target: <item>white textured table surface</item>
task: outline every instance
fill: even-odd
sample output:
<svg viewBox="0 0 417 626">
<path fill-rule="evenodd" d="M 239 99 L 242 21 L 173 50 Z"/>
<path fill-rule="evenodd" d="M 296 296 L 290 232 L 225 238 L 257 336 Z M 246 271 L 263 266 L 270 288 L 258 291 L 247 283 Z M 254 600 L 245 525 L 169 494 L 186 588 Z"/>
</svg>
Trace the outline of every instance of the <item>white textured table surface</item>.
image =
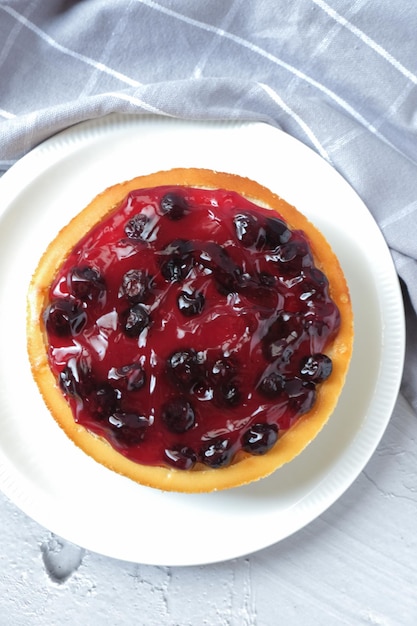
<svg viewBox="0 0 417 626">
<path fill-rule="evenodd" d="M 111 114 L 155 113 L 172 119 L 264 121 L 305 143 L 336 169 L 360 196 L 378 223 L 392 253 L 399 276 L 408 289 L 414 310 L 410 314 L 410 329 L 417 328 L 416 236 L 417 160 L 416 123 L 417 56 L 416 52 L 417 0 L 374 1 L 368 0 L 273 0 L 213 0 L 204 3 L 193 0 L 47 0 L 0 0 L 0 176 L 43 140 L 79 122 Z M 345 494 L 315 521 L 287 539 L 263 551 L 225 563 L 187 568 L 155 567 L 118 561 L 80 549 L 35 523 L 0 494 L 0 626 L 336 626 L 340 625 L 411 626 L 417 625 L 417 340 L 409 351 L 401 396 L 386 432 L 370 462 Z M 236 529 L 247 534 L 263 531 L 253 527 Z M 138 528 L 138 541 L 146 541 L 146 531 Z"/>
<path fill-rule="evenodd" d="M 400 397 L 390 424 L 374 456 L 349 490 L 325 513 L 305 528 L 277 545 L 247 557 L 214 565 L 180 568 L 146 566 L 119 561 L 88 552 L 55 536 L 28 518 L 0 495 L 0 624 L 16 626 L 130 624 L 149 626 L 186 626 L 313 625 L 368 624 L 388 626 L 411 626 L 417 623 L 417 420 L 407 403 Z M 240 532 L 262 532 L 262 529 L 248 528 Z M 140 541 L 146 539 L 139 530 Z"/>
</svg>

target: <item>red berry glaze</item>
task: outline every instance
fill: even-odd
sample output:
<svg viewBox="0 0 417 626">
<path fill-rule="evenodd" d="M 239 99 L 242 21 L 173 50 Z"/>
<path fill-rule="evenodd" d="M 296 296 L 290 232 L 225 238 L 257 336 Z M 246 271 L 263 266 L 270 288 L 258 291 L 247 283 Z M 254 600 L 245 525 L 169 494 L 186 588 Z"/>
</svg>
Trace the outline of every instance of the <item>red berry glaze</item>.
<svg viewBox="0 0 417 626">
<path fill-rule="evenodd" d="M 256 205 L 234 192 L 167 185 L 130 192 L 122 203 L 78 243 L 59 270 L 51 287 L 44 316 L 49 348 L 49 364 L 79 424 L 108 440 L 114 448 L 136 463 L 189 470 L 198 462 L 210 467 L 222 467 L 231 463 L 239 449 L 254 455 L 264 454 L 297 419 L 314 405 L 317 387 L 331 374 L 331 361 L 325 351 L 339 331 L 340 312 L 331 298 L 326 277 L 315 266 L 308 239 L 302 231 L 292 230 L 278 214 Z"/>
</svg>

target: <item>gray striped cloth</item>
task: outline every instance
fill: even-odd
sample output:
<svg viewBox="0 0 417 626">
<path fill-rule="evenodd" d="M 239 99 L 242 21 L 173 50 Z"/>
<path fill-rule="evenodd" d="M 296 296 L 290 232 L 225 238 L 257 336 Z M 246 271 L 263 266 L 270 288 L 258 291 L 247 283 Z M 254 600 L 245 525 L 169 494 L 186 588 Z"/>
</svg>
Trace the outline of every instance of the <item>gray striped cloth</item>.
<svg viewBox="0 0 417 626">
<path fill-rule="evenodd" d="M 176 0 L 79 0 L 0 0 L 0 172 L 4 172 L 32 148 L 55 133 L 78 122 L 115 112 L 140 114 L 151 113 L 191 119 L 235 119 L 264 121 L 285 131 L 317 151 L 354 187 L 376 219 L 388 244 L 404 287 L 408 325 L 408 347 L 402 391 L 417 412 L 417 125 L 417 4 L 415 0 L 376 1 L 312 0 Z"/>
</svg>

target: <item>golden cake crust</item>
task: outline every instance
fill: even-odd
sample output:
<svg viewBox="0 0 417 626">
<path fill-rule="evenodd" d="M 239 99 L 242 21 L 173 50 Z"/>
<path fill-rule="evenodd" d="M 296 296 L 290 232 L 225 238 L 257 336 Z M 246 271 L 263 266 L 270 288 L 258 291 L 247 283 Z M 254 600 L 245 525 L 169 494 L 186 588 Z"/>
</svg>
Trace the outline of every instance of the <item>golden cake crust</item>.
<svg viewBox="0 0 417 626">
<path fill-rule="evenodd" d="M 323 235 L 298 210 L 258 183 L 236 175 L 201 169 L 186 169 L 178 168 L 139 177 L 111 186 L 93 199 L 90 204 L 70 221 L 49 245 L 33 275 L 28 292 L 27 307 L 27 335 L 28 353 L 33 376 L 46 405 L 56 421 L 74 443 L 99 463 L 143 485 L 170 491 L 197 493 L 225 489 L 242 485 L 267 476 L 296 457 L 318 434 L 333 412 L 343 387 L 351 358 L 353 342 L 353 316 L 348 286 L 337 258 Z M 341 322 L 339 333 L 326 353 L 331 357 L 333 364 L 332 375 L 317 388 L 317 399 L 312 409 L 298 420 L 290 429 L 280 436 L 274 447 L 263 456 L 254 456 L 240 451 L 230 466 L 214 469 L 198 464 L 190 471 L 144 465 L 133 462 L 113 449 L 109 443 L 77 424 L 49 366 L 47 340 L 42 315 L 48 300 L 49 289 L 58 268 L 77 242 L 123 200 L 129 191 L 163 185 L 176 185 L 217 189 L 221 188 L 234 191 L 254 202 L 278 211 L 291 228 L 303 230 L 309 239 L 316 265 L 329 279 L 330 295 L 340 310 Z"/>
</svg>

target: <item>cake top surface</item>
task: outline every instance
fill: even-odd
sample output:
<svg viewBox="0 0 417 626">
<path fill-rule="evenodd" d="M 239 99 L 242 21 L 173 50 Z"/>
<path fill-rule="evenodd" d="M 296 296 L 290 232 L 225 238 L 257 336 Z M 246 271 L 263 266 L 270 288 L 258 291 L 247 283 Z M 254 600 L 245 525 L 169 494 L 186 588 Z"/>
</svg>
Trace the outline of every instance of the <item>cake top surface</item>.
<svg viewBox="0 0 417 626">
<path fill-rule="evenodd" d="M 49 344 L 49 361 L 78 423 L 109 440 L 113 447 L 134 461 L 152 465 L 167 465 L 189 470 L 198 462 L 214 468 L 229 464 L 241 449 L 254 454 L 265 453 L 301 415 L 310 410 L 315 402 L 316 386 L 331 375 L 332 363 L 324 351 L 339 329 L 339 311 L 329 294 L 327 277 L 316 266 L 307 236 L 302 231 L 290 229 L 281 216 L 255 204 L 232 191 L 163 186 L 130 191 L 118 208 L 79 241 L 55 276 L 44 315 Z"/>
</svg>

